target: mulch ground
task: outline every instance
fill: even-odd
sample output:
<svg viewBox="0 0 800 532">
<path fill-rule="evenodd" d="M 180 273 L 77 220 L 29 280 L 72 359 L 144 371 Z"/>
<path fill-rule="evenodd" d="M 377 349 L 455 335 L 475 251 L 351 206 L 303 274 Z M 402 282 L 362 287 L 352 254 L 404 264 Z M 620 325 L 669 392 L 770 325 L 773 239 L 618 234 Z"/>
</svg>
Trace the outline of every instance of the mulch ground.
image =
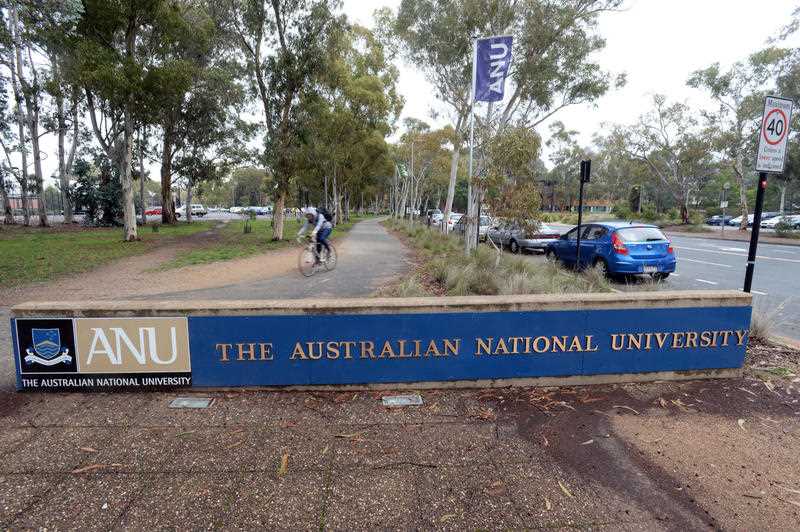
<svg viewBox="0 0 800 532">
<path fill-rule="evenodd" d="M 69 394 L 0 393 L 0 528 L 165 529 L 317 529 L 434 528 L 440 529 L 573 528 L 606 528 L 633 530 L 692 530 L 701 528 L 787 530 L 800 523 L 800 474 L 796 453 L 800 445 L 800 355 L 794 350 L 753 343 L 744 376 L 736 379 L 564 388 L 525 388 L 423 391 L 424 406 L 390 409 L 380 405 L 384 392 L 315 393 L 256 391 L 199 393 L 215 400 L 208 410 L 178 410 L 167 407 L 178 392 Z"/>
</svg>

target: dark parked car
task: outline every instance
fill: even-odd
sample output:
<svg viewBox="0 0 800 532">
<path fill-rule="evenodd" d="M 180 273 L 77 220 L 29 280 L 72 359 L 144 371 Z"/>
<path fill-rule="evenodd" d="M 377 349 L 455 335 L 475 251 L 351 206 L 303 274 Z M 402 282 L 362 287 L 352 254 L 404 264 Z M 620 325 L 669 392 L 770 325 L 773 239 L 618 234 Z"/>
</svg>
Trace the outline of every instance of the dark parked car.
<svg viewBox="0 0 800 532">
<path fill-rule="evenodd" d="M 676 258 L 670 241 L 657 226 L 618 221 L 611 222 L 599 222 L 581 226 L 580 267 L 592 266 L 599 269 L 607 276 L 630 274 L 648 274 L 658 280 L 667 278 L 676 269 Z M 565 265 L 574 267 L 577 259 L 577 226 L 547 247 L 546 253 L 549 258 L 561 260 Z"/>
<path fill-rule="evenodd" d="M 717 226 L 726 225 L 729 221 L 733 219 L 733 216 L 729 215 L 721 216 L 723 215 L 714 215 L 704 221 L 708 225 Z"/>
</svg>

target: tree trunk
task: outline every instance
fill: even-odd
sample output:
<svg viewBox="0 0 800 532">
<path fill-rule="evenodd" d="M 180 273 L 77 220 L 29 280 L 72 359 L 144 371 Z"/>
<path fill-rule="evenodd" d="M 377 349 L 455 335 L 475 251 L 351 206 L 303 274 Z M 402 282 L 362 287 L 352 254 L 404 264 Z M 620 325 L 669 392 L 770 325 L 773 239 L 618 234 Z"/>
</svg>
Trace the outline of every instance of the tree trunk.
<svg viewBox="0 0 800 532">
<path fill-rule="evenodd" d="M 132 163 L 133 145 L 133 121 L 131 105 L 129 103 L 124 113 L 124 148 L 121 160 L 120 176 L 123 195 L 123 217 L 124 227 L 123 229 L 125 241 L 134 241 L 138 239 L 135 211 L 135 206 L 131 167 Z"/>
<path fill-rule="evenodd" d="M 25 226 L 30 226 L 30 211 L 28 201 L 28 197 L 27 176 L 28 172 L 26 139 L 25 130 L 25 121 L 24 112 L 22 108 L 22 97 L 17 83 L 15 71 L 12 70 L 12 78 L 15 101 L 16 101 L 16 112 L 19 138 L 20 144 L 21 166 L 17 178 L 20 185 L 21 193 L 21 206 L 23 214 L 23 222 Z"/>
<path fill-rule="evenodd" d="M 56 108 L 58 135 L 58 173 L 62 197 L 66 198 L 64 206 L 64 223 L 70 225 L 73 221 L 73 212 L 71 199 L 69 196 L 69 184 L 67 175 L 65 147 L 66 129 L 67 129 L 64 108 L 64 99 L 60 89 L 56 93 Z M 51 64 L 57 65 L 56 59 L 51 59 Z"/>
<path fill-rule="evenodd" d="M 2 199 L 4 210 L 4 225 L 13 225 L 15 222 L 8 193 L 8 186 L 5 181 L 4 173 L 0 170 L 0 196 Z"/>
<path fill-rule="evenodd" d="M 449 180 L 447 197 L 444 211 L 444 215 L 442 223 L 442 231 L 446 233 L 448 231 L 447 222 L 451 212 L 454 199 L 455 188 L 457 179 L 458 167 L 460 156 L 461 143 L 460 138 L 454 144 L 453 153 L 451 157 L 450 180 Z M 458 130 L 455 134 L 459 135 Z"/>
<path fill-rule="evenodd" d="M 780 187 L 780 204 L 779 211 L 782 216 L 785 212 L 785 205 L 786 191 L 787 187 L 786 184 L 781 184 Z"/>
<path fill-rule="evenodd" d="M 144 168 L 144 128 L 140 128 L 139 135 L 139 168 L 141 215 L 141 225 L 145 226 L 147 222 L 146 219 L 146 214 L 145 185 L 146 178 Z"/>
<path fill-rule="evenodd" d="M 176 219 L 174 207 L 172 200 L 171 183 L 172 157 L 174 131 L 171 125 L 167 125 L 164 129 L 162 150 L 161 171 L 161 192 L 162 214 L 162 223 L 167 224 L 172 224 L 176 223 Z"/>
<path fill-rule="evenodd" d="M 193 185 L 191 175 L 187 179 L 187 192 L 185 208 L 186 216 L 186 222 L 191 224 L 192 220 L 192 210 L 191 206 L 192 200 L 192 189 Z"/>
<path fill-rule="evenodd" d="M 37 188 L 37 206 L 41 226 L 49 226 L 44 199 L 44 190 L 38 130 L 38 86 L 35 93 L 28 87 L 24 77 L 22 57 L 22 47 L 16 3 L 12 1 L 10 10 L 16 65 L 16 75 L 22 88 L 22 96 L 25 102 L 27 123 L 31 138 L 34 160 L 34 169 Z M 27 197 L 23 201 L 23 208 L 27 211 L 26 207 Z M 26 215 L 26 225 L 29 224 L 29 219 Z M 27 185 L 27 172 L 24 176 Z M 32 101 L 35 96 L 36 102 Z"/>
<path fill-rule="evenodd" d="M 284 215 L 286 195 L 285 191 L 280 191 L 276 202 L 275 203 L 273 214 L 273 240 L 275 241 L 283 239 L 284 222 Z"/>
</svg>

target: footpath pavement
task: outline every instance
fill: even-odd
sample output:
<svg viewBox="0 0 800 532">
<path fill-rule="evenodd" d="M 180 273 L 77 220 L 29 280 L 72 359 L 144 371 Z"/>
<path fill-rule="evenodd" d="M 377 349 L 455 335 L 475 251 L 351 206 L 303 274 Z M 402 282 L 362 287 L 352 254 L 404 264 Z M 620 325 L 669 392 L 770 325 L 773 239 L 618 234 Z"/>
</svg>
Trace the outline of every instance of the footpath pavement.
<svg viewBox="0 0 800 532">
<path fill-rule="evenodd" d="M 175 299 L 273 299 L 319 297 L 367 297 L 382 285 L 393 281 L 409 270 L 410 254 L 404 245 L 381 225 L 379 219 L 368 219 L 355 225 L 343 240 L 337 241 L 338 259 L 336 270 L 322 271 L 309 278 L 302 277 L 296 267 L 296 259 L 293 269 L 283 274 L 263 279 L 228 284 L 211 288 L 148 295 L 147 298 Z M 291 256 L 295 256 L 300 252 L 294 249 Z"/>
<path fill-rule="evenodd" d="M 36 394 L 0 389 L 0 529 L 140 530 L 144 529 L 219 530 L 527 529 L 690 530 L 702 529 L 788 530 L 800 523 L 800 473 L 795 452 L 800 445 L 800 361 L 796 352 L 753 345 L 746 374 L 740 379 L 552 389 L 433 390 L 421 392 L 423 406 L 394 409 L 382 407 L 381 397 L 392 392 L 302 392 L 250 391 Z M 360 223 L 340 244 L 341 263 L 326 282 L 310 292 L 308 280 L 291 273 L 199 290 L 176 292 L 168 297 L 234 298 L 365 295 L 406 269 L 409 258 L 401 243 L 374 221 Z M 171 409 L 169 404 L 177 395 L 213 398 L 208 409 Z"/>
</svg>

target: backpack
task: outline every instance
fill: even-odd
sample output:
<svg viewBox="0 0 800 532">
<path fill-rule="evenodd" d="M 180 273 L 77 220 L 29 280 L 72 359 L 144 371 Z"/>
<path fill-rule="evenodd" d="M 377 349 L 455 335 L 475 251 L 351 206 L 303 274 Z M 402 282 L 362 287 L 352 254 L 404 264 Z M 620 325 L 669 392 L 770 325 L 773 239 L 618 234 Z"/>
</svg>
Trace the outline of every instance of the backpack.
<svg viewBox="0 0 800 532">
<path fill-rule="evenodd" d="M 333 216 L 330 212 L 326 207 L 319 207 L 318 209 L 317 207 L 317 212 L 324 217 L 327 221 L 332 223 L 333 221 Z"/>
</svg>

